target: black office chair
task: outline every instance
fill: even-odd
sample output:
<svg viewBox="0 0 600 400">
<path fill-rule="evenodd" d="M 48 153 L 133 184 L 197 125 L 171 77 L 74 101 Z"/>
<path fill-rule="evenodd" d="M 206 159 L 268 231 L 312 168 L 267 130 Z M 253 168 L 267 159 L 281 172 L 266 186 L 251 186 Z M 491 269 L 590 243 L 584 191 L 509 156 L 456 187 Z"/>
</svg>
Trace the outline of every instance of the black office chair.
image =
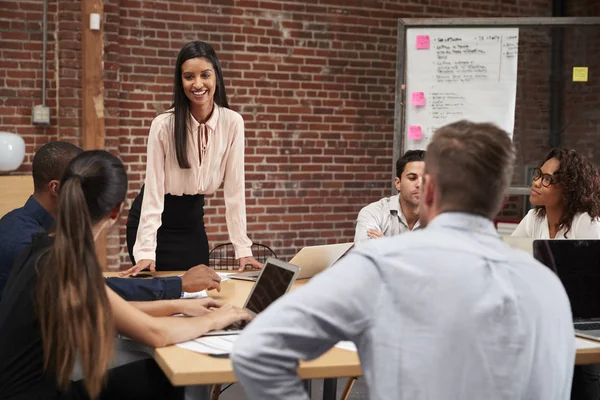
<svg viewBox="0 0 600 400">
<path fill-rule="evenodd" d="M 209 266 L 217 270 L 238 270 L 239 265 L 235 257 L 235 251 L 232 243 L 219 244 L 209 252 Z M 269 246 L 257 243 L 254 243 L 251 248 L 254 257 L 259 263 L 264 263 L 268 257 L 272 257 L 277 258 L 276 254 Z M 245 267 L 248 269 L 251 267 Z"/>
</svg>

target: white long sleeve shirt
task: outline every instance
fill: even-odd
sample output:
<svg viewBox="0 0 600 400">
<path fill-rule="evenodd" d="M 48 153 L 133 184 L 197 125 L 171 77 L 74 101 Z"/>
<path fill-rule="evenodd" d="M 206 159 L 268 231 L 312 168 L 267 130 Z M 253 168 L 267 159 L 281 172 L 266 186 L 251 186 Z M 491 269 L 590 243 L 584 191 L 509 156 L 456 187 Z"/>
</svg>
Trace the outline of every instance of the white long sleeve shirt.
<svg viewBox="0 0 600 400">
<path fill-rule="evenodd" d="M 368 242 L 370 238 L 367 233 L 368 229 L 375 229 L 380 231 L 387 237 L 396 235 L 411 231 L 405 216 L 402 211 L 400 203 L 400 194 L 383 198 L 362 208 L 357 217 L 356 224 L 354 242 L 355 245 Z M 413 231 L 420 228 L 419 220 L 414 224 Z"/>
<path fill-rule="evenodd" d="M 565 226 L 559 230 L 556 235 L 555 239 L 600 239 L 600 222 L 596 219 L 592 219 L 588 213 L 579 213 L 574 216 L 571 224 L 571 228 L 567 234 Z M 547 216 L 539 216 L 535 209 L 531 209 L 521 221 L 511 236 L 538 239 L 550 239 L 549 229 Z"/>
</svg>

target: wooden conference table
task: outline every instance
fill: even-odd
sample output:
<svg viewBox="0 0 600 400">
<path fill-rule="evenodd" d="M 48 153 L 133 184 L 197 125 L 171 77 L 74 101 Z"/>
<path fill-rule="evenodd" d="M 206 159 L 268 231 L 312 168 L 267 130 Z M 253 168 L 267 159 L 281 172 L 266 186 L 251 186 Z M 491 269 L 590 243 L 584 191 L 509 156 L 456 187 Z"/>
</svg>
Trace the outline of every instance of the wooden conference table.
<svg viewBox="0 0 600 400">
<path fill-rule="evenodd" d="M 209 385 L 236 382 L 230 360 L 197 353 L 174 346 L 155 349 L 154 358 L 173 385 L 178 386 Z M 355 352 L 337 348 L 333 348 L 317 359 L 309 362 L 300 362 L 298 370 L 299 376 L 304 379 L 325 379 L 323 397 L 331 399 L 336 397 L 336 378 L 361 376 L 362 372 L 358 356 Z M 252 287 L 253 282 L 230 279 L 221 283 L 222 292 L 210 291 L 209 296 L 242 307 Z M 600 348 L 577 349 L 575 364 L 579 365 L 588 364 L 600 364 Z M 155 272 L 155 277 L 180 275 L 184 272 Z M 295 282 L 292 290 L 305 284 L 306 280 Z M 118 273 L 108 272 L 105 276 L 118 276 Z"/>
<path fill-rule="evenodd" d="M 230 359 L 216 358 L 208 355 L 196 353 L 173 345 L 156 349 L 153 357 L 174 386 L 210 385 L 237 382 Z M 339 348 L 333 348 L 314 361 L 300 362 L 298 370 L 299 376 L 304 380 L 317 379 L 325 379 L 323 393 L 323 399 L 335 399 L 336 395 L 337 382 L 336 378 L 362 376 L 362 371 L 357 353 Z M 249 294 L 254 282 L 230 279 L 221 283 L 221 292 L 213 291 L 207 292 L 211 297 L 242 307 Z M 154 273 L 155 277 L 180 275 L 184 272 L 168 271 Z M 305 284 L 308 280 L 302 280 L 295 283 L 292 290 Z M 107 272 L 104 277 L 116 277 L 119 273 Z"/>
</svg>

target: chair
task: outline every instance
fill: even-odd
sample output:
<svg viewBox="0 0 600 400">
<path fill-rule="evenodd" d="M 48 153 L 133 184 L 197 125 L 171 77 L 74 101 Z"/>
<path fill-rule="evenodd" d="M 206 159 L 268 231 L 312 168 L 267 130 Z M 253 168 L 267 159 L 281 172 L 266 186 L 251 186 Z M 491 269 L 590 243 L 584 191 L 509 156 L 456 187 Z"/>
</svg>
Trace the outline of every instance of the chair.
<svg viewBox="0 0 600 400">
<path fill-rule="evenodd" d="M 235 257 L 235 251 L 232 243 L 219 244 L 209 252 L 209 266 L 217 270 L 227 270 L 238 269 L 239 265 Z M 260 263 L 264 263 L 268 257 L 272 257 L 277 258 L 276 254 L 269 246 L 256 243 L 251 246 L 253 257 Z M 221 393 L 231 386 L 231 384 L 222 389 L 220 384 L 213 385 L 210 397 L 211 400 L 218 400 Z"/>
<path fill-rule="evenodd" d="M 340 400 L 347 400 L 350 394 L 352 388 L 355 382 L 358 378 L 356 377 L 351 377 L 353 378 L 348 378 L 348 379 L 341 395 Z"/>
<path fill-rule="evenodd" d="M 238 269 L 239 265 L 235 257 L 235 251 L 232 243 L 219 244 L 209 252 L 209 266 L 217 270 L 229 270 Z M 268 257 L 272 257 L 277 258 L 276 254 L 269 246 L 256 243 L 251 246 L 253 257 L 259 262 L 264 263 Z"/>
</svg>

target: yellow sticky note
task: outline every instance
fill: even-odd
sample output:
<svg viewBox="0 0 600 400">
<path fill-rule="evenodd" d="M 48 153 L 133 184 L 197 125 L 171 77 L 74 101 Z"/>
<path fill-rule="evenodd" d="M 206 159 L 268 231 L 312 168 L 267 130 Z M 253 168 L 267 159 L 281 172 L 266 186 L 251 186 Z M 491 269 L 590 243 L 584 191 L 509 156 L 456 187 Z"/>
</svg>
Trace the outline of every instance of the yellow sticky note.
<svg viewBox="0 0 600 400">
<path fill-rule="evenodd" d="M 588 80 L 588 67 L 574 67 L 573 70 L 573 82 L 587 82 Z"/>
</svg>

